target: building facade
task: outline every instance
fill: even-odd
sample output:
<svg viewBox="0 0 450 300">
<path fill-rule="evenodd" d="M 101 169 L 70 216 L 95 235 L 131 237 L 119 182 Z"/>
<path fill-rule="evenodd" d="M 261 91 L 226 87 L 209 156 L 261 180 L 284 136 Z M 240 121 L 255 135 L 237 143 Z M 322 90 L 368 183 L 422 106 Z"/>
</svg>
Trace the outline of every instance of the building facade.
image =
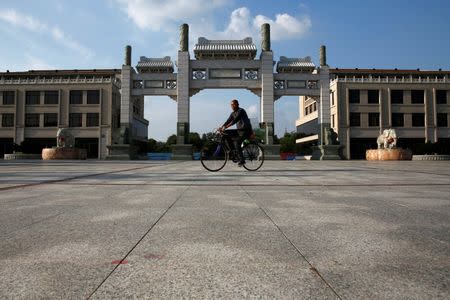
<svg viewBox="0 0 450 300">
<path fill-rule="evenodd" d="M 297 96 L 321 97 L 321 105 L 327 108 L 321 110 L 318 123 L 324 135 L 330 130 L 329 95 L 329 68 L 326 62 L 326 46 L 320 46 L 320 66 L 313 65 L 311 57 L 291 58 L 281 56 L 274 73 L 274 54 L 271 48 L 270 25 L 266 23 L 261 25 L 261 52 L 257 59 L 257 49 L 251 37 L 240 40 L 211 40 L 201 37 L 194 47 L 195 60 L 190 58 L 189 45 L 189 26 L 185 24 L 180 25 L 180 40 L 177 63 L 177 73 L 170 57 L 158 58 L 141 57 L 136 67 L 132 66 L 130 44 L 125 47 L 124 62 L 120 70 L 68 70 L 13 72 L 0 73 L 0 118 L 0 154 L 11 151 L 19 145 L 26 153 L 40 153 L 42 148 L 56 145 L 55 137 L 58 128 L 70 128 L 79 147 L 88 148 L 88 156 L 103 159 L 125 159 L 136 158 L 139 148 L 143 149 L 147 141 L 148 121 L 143 118 L 144 96 L 168 96 L 177 102 L 177 143 L 172 146 L 173 159 L 192 159 L 192 146 L 189 141 L 190 123 L 190 97 L 202 90 L 222 88 L 249 90 L 260 97 L 260 115 L 261 125 L 265 130 L 265 158 L 279 159 L 280 145 L 274 145 L 274 102 L 284 96 Z"/>
<path fill-rule="evenodd" d="M 120 70 L 110 69 L 92 70 L 50 70 L 19 72 L 6 72 L 0 73 L 0 155 L 11 152 L 19 144 L 22 151 L 29 153 L 41 153 L 42 148 L 56 146 L 56 135 L 58 128 L 69 128 L 75 138 L 76 146 L 87 149 L 89 158 L 106 159 L 108 154 L 107 146 L 114 143 L 115 136 L 120 128 Z M 138 139 L 147 140 L 148 121 L 144 119 L 143 114 L 144 109 L 143 97 L 136 97 L 133 101 L 133 133 Z"/>
<path fill-rule="evenodd" d="M 437 143 L 450 146 L 450 71 L 430 71 L 386 69 L 381 70 L 371 69 L 337 69 L 330 69 L 330 102 L 331 126 L 338 135 L 339 143 L 345 146 L 343 156 L 348 159 L 357 159 L 364 158 L 366 149 L 376 148 L 376 138 L 385 128 L 395 128 L 399 137 L 399 145 L 403 147 L 413 149 L 413 154 L 418 146 L 427 143 Z M 297 132 L 311 135 L 296 141 L 299 143 L 309 143 L 317 141 L 318 128 L 317 121 L 318 113 L 317 109 L 318 103 L 317 98 L 305 97 L 299 97 L 299 118 L 296 122 Z"/>
</svg>

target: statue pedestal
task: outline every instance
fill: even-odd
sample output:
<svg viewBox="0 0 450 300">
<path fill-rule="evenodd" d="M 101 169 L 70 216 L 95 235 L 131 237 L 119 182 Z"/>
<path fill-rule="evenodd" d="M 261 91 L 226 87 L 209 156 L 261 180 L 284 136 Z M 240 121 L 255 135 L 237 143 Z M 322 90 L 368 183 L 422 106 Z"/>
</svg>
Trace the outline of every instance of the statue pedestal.
<svg viewBox="0 0 450 300">
<path fill-rule="evenodd" d="M 393 149 L 379 149 L 367 150 L 366 153 L 366 160 L 374 161 L 376 160 L 380 161 L 391 160 L 412 160 L 412 153 L 410 150 L 399 148 L 395 148 Z"/>
<path fill-rule="evenodd" d="M 314 146 L 312 147 L 313 151 L 311 158 L 311 160 L 339 160 L 343 159 L 341 152 L 344 147 L 343 145 L 317 145 L 319 146 Z"/>
<path fill-rule="evenodd" d="M 105 159 L 108 160 L 129 160 L 131 159 L 130 154 L 130 144 L 113 144 L 111 145 L 107 145 L 109 152 Z"/>
<path fill-rule="evenodd" d="M 265 160 L 279 160 L 281 159 L 280 155 L 280 151 L 281 145 L 269 145 L 265 144 L 267 145 L 262 145 L 262 146 L 264 150 L 264 156 Z"/>
<path fill-rule="evenodd" d="M 59 147 L 56 147 L 52 148 L 46 148 L 42 149 L 42 159 L 45 160 L 55 160 L 59 159 L 76 160 L 85 160 L 87 157 L 87 153 L 86 149 L 73 148 Z"/>
<path fill-rule="evenodd" d="M 192 144 L 175 144 L 171 146 L 172 154 L 172 160 L 192 160 L 193 158 L 193 151 Z"/>
</svg>

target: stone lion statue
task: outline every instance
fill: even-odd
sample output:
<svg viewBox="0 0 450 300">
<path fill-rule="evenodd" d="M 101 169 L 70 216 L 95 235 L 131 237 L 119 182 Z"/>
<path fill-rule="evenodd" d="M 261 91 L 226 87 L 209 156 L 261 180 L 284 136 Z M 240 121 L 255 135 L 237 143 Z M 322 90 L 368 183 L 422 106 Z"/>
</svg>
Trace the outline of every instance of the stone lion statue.
<svg viewBox="0 0 450 300">
<path fill-rule="evenodd" d="M 397 141 L 397 137 L 395 129 L 385 129 L 381 135 L 377 138 L 377 141 L 378 149 L 384 148 L 387 149 L 391 149 L 396 147 Z"/>
<path fill-rule="evenodd" d="M 66 147 L 73 148 L 75 144 L 75 140 L 73 135 L 71 133 L 68 128 L 60 128 L 57 133 L 57 147 Z"/>
</svg>

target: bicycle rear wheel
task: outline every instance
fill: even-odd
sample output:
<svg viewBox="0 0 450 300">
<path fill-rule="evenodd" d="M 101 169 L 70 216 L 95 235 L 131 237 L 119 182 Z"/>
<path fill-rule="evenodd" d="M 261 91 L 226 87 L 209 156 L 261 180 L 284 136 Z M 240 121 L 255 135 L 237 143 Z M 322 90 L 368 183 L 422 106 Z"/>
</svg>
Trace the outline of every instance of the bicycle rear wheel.
<svg viewBox="0 0 450 300">
<path fill-rule="evenodd" d="M 264 160 L 264 151 L 262 147 L 258 144 L 256 143 L 252 143 L 243 147 L 243 154 L 245 161 L 244 168 L 250 171 L 255 171 L 259 169 L 263 164 Z"/>
<path fill-rule="evenodd" d="M 216 172 L 222 169 L 225 165 L 228 159 L 228 156 L 223 145 L 220 143 L 213 143 L 213 144 L 203 147 L 201 151 L 200 156 L 201 163 L 205 169 L 212 172 Z"/>
</svg>

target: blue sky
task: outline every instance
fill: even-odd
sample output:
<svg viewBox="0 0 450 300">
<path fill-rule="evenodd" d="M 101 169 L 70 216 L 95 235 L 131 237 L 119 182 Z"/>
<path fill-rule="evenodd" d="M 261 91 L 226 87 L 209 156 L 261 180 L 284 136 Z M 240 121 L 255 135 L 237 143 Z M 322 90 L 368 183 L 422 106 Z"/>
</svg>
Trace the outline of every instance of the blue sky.
<svg viewBox="0 0 450 300">
<path fill-rule="evenodd" d="M 178 45 L 178 26 L 185 22 L 190 23 L 190 47 L 192 48 L 200 35 L 212 39 L 253 37 L 259 49 L 258 25 L 263 21 L 272 23 L 272 46 L 276 61 L 280 55 L 291 57 L 311 56 L 317 63 L 319 45 L 327 44 L 327 58 L 330 66 L 344 68 L 393 68 L 450 69 L 450 23 L 449 19 L 450 1 L 439 0 L 419 1 L 410 0 L 320 1 L 286 1 L 188 0 L 147 0 L 62 1 L 54 0 L 16 1 L 1 0 L 0 5 L 0 71 L 11 70 L 80 68 L 120 68 L 123 58 L 123 49 L 126 44 L 133 45 L 133 64 L 137 63 L 139 56 L 159 57 L 170 55 L 174 61 Z M 233 90 L 206 90 L 191 98 L 191 131 L 206 132 L 223 122 L 229 112 L 229 99 L 238 98 L 251 115 L 258 116 L 259 98 L 247 91 Z M 150 121 L 149 136 L 163 141 L 175 131 L 176 117 L 176 103 L 168 97 L 146 97 L 145 117 Z M 294 97 L 283 97 L 275 103 L 276 133 L 281 136 L 285 130 L 291 131 L 295 129 L 295 121 L 298 117 L 298 100 Z"/>
</svg>

